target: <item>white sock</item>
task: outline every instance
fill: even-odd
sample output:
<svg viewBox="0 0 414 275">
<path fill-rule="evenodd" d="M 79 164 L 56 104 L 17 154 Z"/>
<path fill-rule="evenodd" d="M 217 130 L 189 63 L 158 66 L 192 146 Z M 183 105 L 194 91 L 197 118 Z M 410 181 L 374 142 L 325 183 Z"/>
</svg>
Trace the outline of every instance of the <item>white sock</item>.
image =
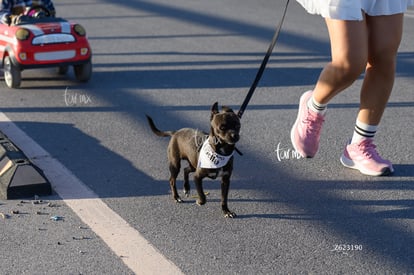
<svg viewBox="0 0 414 275">
<path fill-rule="evenodd" d="M 307 105 L 309 109 L 316 113 L 324 115 L 326 113 L 327 107 L 328 104 L 322 104 L 316 101 L 313 96 L 309 100 Z"/>
<path fill-rule="evenodd" d="M 373 139 L 377 130 L 377 125 L 369 125 L 358 120 L 357 119 L 355 126 L 351 143 L 360 143 L 362 140 L 367 139 Z"/>
</svg>

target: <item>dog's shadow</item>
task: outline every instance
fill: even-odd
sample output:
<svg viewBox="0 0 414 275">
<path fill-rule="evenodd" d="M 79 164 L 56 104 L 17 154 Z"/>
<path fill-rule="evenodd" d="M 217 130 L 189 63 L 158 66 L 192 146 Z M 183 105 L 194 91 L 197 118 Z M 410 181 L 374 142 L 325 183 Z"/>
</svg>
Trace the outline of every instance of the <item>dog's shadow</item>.
<svg viewBox="0 0 414 275">
<path fill-rule="evenodd" d="M 316 219 L 316 216 L 305 214 L 279 214 L 273 213 L 275 214 L 268 213 L 270 214 L 239 214 L 237 215 L 237 219 L 251 219 L 255 218 L 262 219 L 270 219 L 289 220 L 312 220 Z"/>
</svg>

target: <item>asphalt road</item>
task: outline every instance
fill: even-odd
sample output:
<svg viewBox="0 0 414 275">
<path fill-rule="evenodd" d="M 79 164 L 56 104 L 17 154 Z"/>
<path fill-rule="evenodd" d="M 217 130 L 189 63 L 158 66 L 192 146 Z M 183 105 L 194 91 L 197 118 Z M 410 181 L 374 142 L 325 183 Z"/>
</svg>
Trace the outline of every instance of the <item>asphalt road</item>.
<svg viewBox="0 0 414 275">
<path fill-rule="evenodd" d="M 103 200 L 111 209 L 142 234 L 148 242 L 186 274 L 295 274 L 304 273 L 327 274 L 400 274 L 414 272 L 414 152 L 413 141 L 414 80 L 414 11 L 407 12 L 394 90 L 376 138 L 379 152 L 394 163 L 395 173 L 392 177 L 370 178 L 342 167 L 339 160 L 344 145 L 351 135 L 358 105 L 360 80 L 332 101 L 322 135 L 320 151 L 314 159 L 297 159 L 291 148 L 289 134 L 301 93 L 312 87 L 322 67 L 329 59 L 329 46 L 323 19 L 309 15 L 294 1 L 290 5 L 280 38 L 263 78 L 242 119 L 242 129 L 239 147 L 245 156 L 236 156 L 228 207 L 239 215 L 236 219 L 224 219 L 220 210 L 220 182 L 205 180 L 205 191 L 209 192 L 207 205 L 197 206 L 192 195 L 182 204 L 174 204 L 169 193 L 166 148 L 168 140 L 154 136 L 146 125 L 144 113 L 151 114 L 159 128 L 171 130 L 186 127 L 209 130 L 209 108 L 215 101 L 238 110 L 255 75 L 282 13 L 283 1 L 153 0 L 149 1 L 63 0 L 56 2 L 58 15 L 83 23 L 93 49 L 94 75 L 89 83 L 79 85 L 70 71 L 67 77 L 57 76 L 52 69 L 23 71 L 22 88 L 10 91 L 3 82 L 0 94 L 0 111 Z M 0 212 L 20 211 L 7 219 L 0 219 L 0 274 L 133 274 L 123 261 L 58 195 L 42 198 L 42 204 L 33 204 L 33 199 L 0 201 Z M 50 221 L 50 215 L 61 215 L 64 221 Z M 181 190 L 182 174 L 178 183 Z"/>
</svg>

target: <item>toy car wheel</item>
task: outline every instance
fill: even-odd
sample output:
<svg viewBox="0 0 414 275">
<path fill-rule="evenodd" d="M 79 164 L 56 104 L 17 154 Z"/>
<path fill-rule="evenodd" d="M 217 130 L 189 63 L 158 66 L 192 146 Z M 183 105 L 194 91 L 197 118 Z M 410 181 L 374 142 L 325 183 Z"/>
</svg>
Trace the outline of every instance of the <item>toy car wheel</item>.
<svg viewBox="0 0 414 275">
<path fill-rule="evenodd" d="M 60 66 L 57 68 L 57 72 L 59 75 L 63 75 L 67 74 L 68 70 L 69 67 L 67 66 Z"/>
<path fill-rule="evenodd" d="M 12 62 L 10 57 L 6 56 L 4 60 L 4 77 L 6 84 L 9 88 L 19 88 L 21 83 L 21 72 Z"/>
<path fill-rule="evenodd" d="M 81 82 L 87 82 L 91 78 L 92 72 L 92 65 L 90 61 L 88 62 L 83 64 L 77 65 L 74 66 L 74 71 L 76 79 Z"/>
</svg>

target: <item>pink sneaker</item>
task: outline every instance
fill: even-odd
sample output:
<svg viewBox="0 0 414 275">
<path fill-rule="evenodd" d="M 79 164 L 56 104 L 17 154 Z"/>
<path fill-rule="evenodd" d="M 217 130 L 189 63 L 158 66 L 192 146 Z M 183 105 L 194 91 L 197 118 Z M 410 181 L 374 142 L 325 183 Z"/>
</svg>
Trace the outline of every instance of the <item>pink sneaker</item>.
<svg viewBox="0 0 414 275">
<path fill-rule="evenodd" d="M 324 116 L 312 111 L 308 108 L 307 103 L 312 95 L 313 91 L 307 91 L 301 96 L 299 106 L 298 115 L 296 120 L 291 130 L 291 141 L 293 146 L 298 153 L 303 157 L 307 157 L 311 158 L 317 153 L 319 146 L 320 134 L 323 122 L 324 122 Z"/>
<path fill-rule="evenodd" d="M 358 143 L 348 144 L 345 149 L 340 159 L 341 163 L 346 167 L 359 170 L 363 174 L 373 176 L 381 176 L 388 175 L 394 172 L 393 166 L 390 161 L 382 159 L 379 155 L 374 144 L 372 139 L 366 139 Z"/>
</svg>

